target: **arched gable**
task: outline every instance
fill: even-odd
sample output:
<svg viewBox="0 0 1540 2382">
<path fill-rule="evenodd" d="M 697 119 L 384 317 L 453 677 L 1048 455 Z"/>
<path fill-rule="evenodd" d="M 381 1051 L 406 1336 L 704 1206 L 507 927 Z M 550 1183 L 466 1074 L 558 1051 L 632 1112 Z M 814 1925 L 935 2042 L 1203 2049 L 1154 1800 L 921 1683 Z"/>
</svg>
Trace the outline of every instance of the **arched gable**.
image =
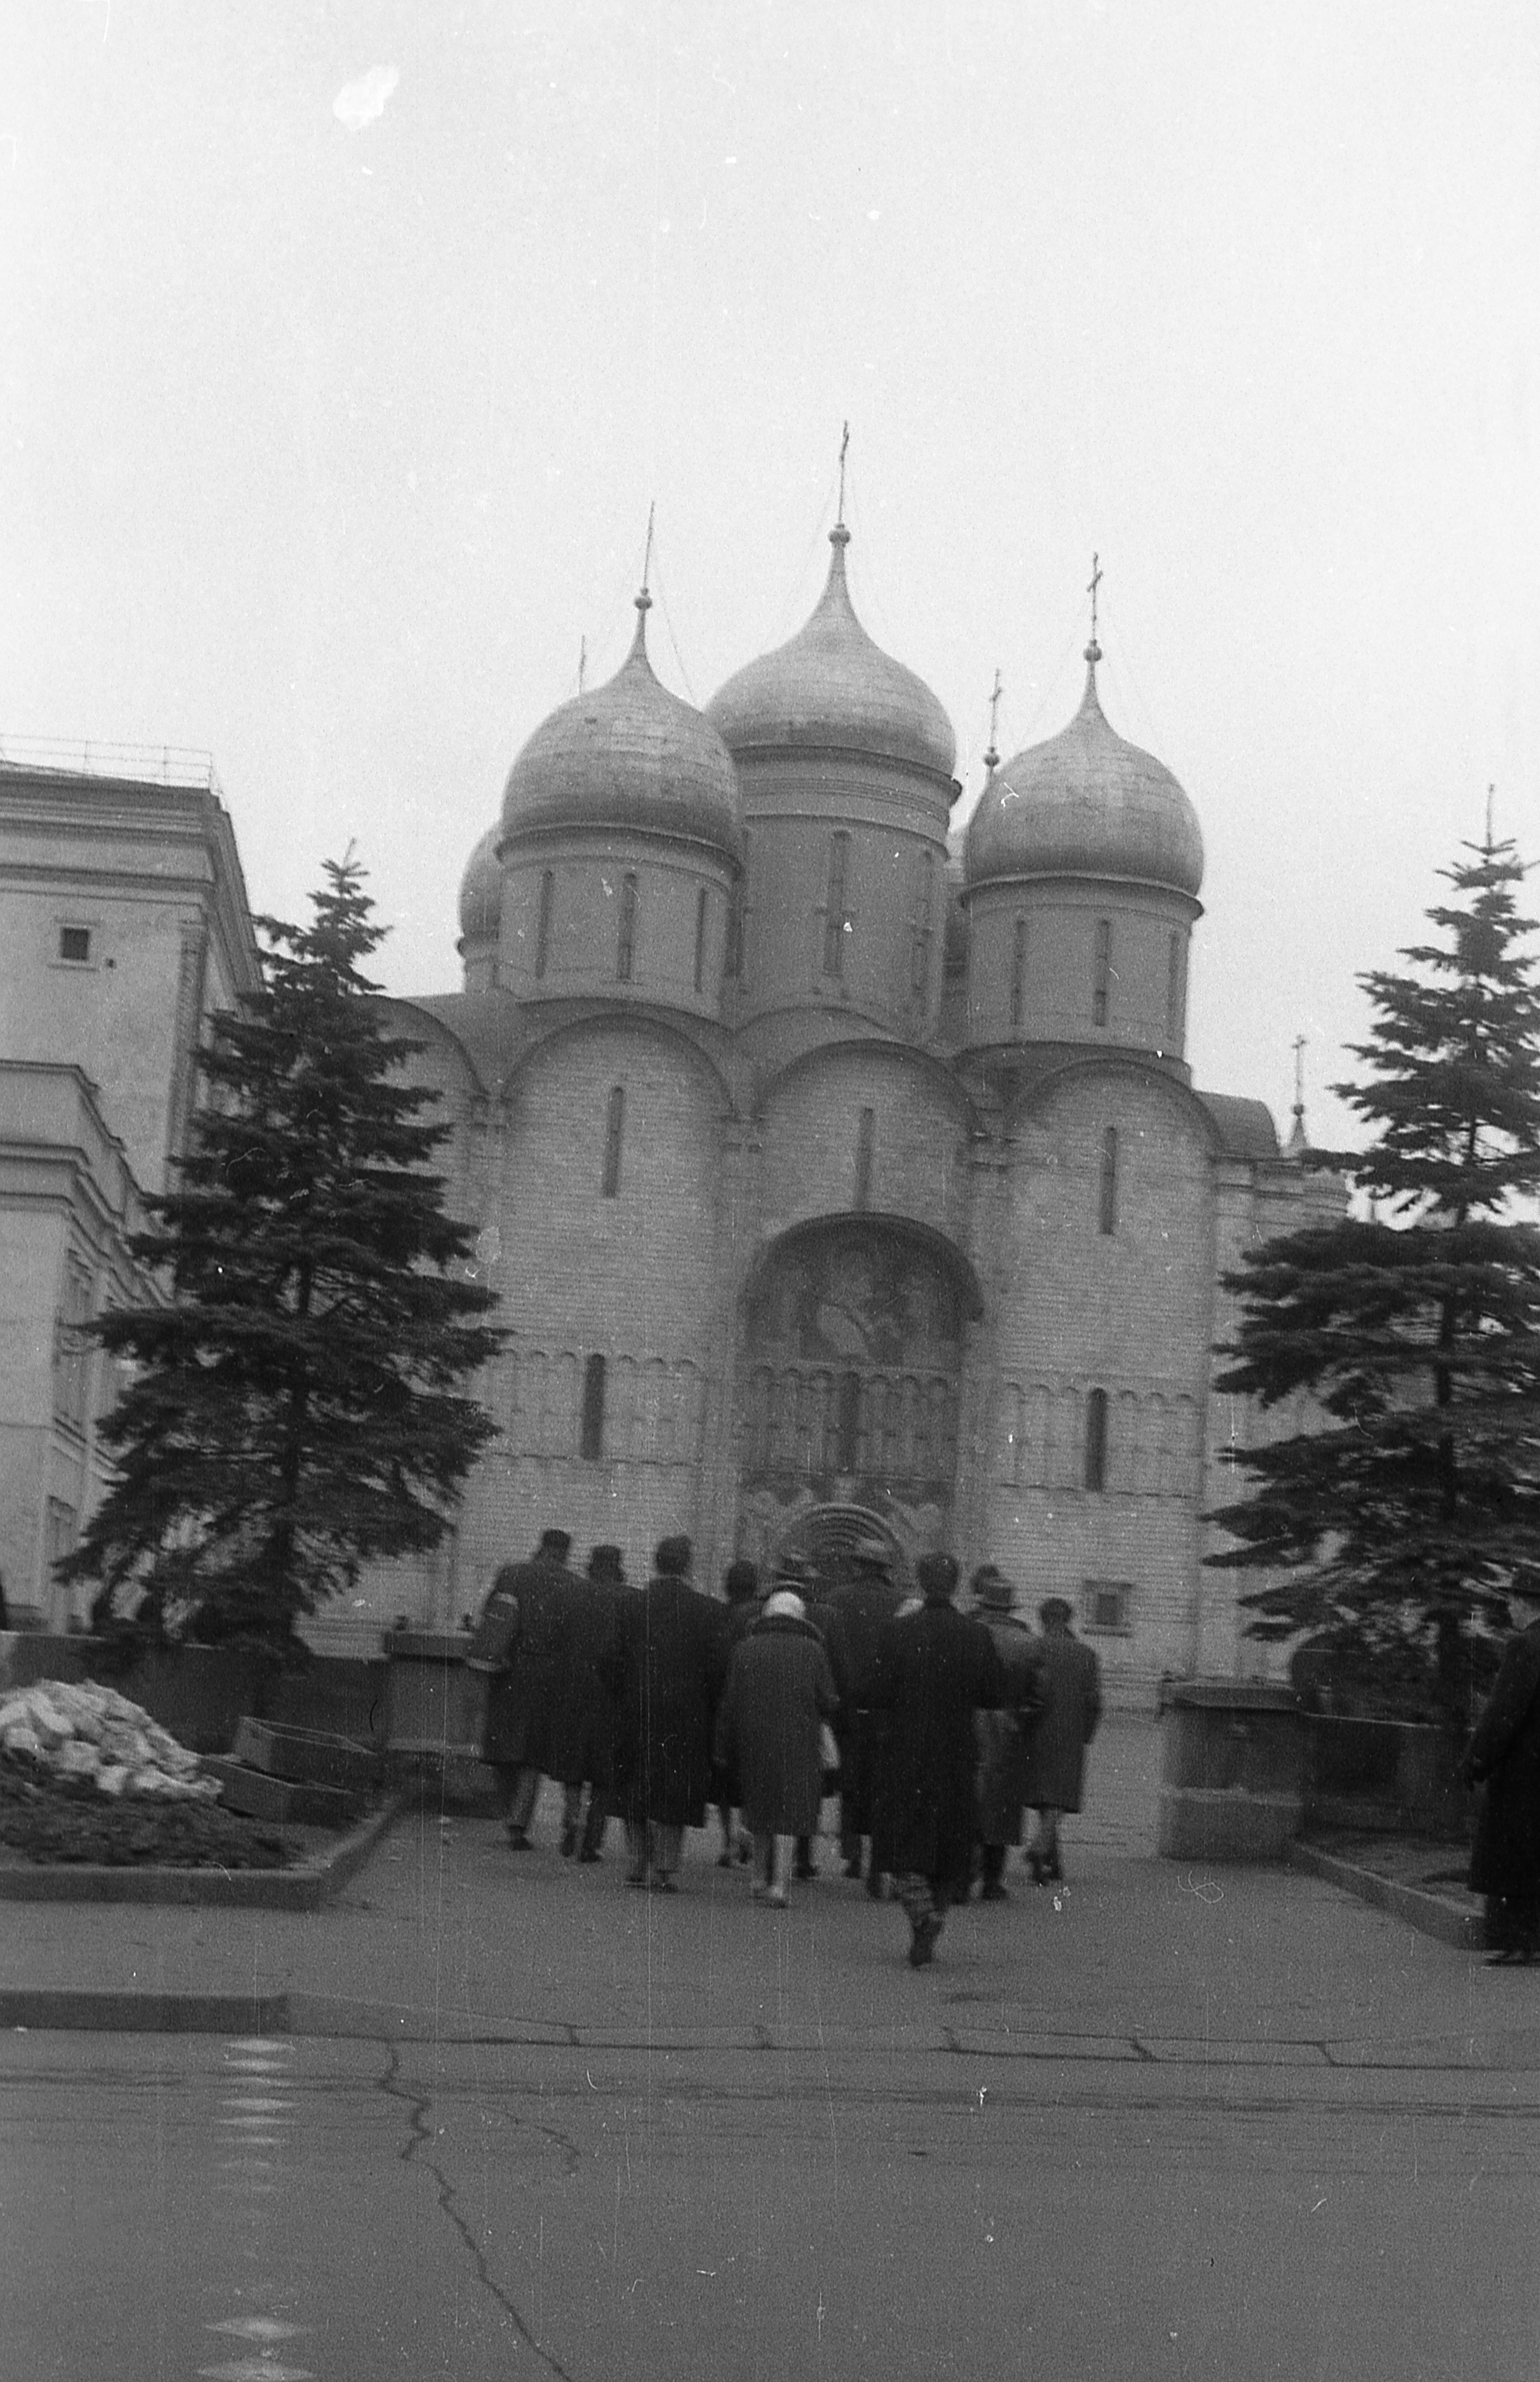
<svg viewBox="0 0 1540 2382">
<path fill-rule="evenodd" d="M 1008 1136 L 1035 1111 L 1044 1111 L 1059 1093 L 1099 1076 L 1124 1079 L 1167 1095 L 1201 1135 L 1212 1156 L 1222 1155 L 1226 1144 L 1211 1110 L 1191 1086 L 1167 1069 L 1143 1062 L 1137 1054 L 1108 1049 L 1069 1058 L 1021 1086 L 1006 1106 L 1003 1123 Z"/>
<path fill-rule="evenodd" d="M 972 1104 L 948 1071 L 926 1055 L 890 1043 L 848 1040 L 801 1054 L 780 1071 L 762 1095 L 759 1106 L 759 1220 L 762 1231 L 779 1233 L 805 1220 L 852 1210 L 903 1215 L 956 1245 L 966 1243 L 970 1185 L 969 1153 L 976 1124 Z"/>
<path fill-rule="evenodd" d="M 565 1044 L 592 1040 L 596 1033 L 665 1043 L 687 1058 L 711 1084 L 720 1102 L 722 1113 L 729 1118 L 738 1112 L 733 1087 L 720 1065 L 702 1044 L 670 1019 L 648 1009 L 615 1006 L 570 1015 L 531 1036 L 519 1050 L 497 1088 L 506 1097 L 513 1093 L 519 1078 L 538 1060 L 546 1059 Z"/>
</svg>

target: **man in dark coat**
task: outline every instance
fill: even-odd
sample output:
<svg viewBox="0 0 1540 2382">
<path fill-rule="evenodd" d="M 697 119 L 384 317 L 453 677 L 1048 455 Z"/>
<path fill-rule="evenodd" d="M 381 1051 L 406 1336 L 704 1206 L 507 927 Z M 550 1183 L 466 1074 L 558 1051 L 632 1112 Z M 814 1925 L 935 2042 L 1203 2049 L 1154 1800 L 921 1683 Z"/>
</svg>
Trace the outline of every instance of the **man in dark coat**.
<svg viewBox="0 0 1540 2382">
<path fill-rule="evenodd" d="M 1000 1663 L 1007 1692 L 1008 1708 L 980 1711 L 973 1715 L 977 1755 L 976 1795 L 981 1862 L 980 1899 L 993 1902 L 1008 1898 L 1003 1874 L 1008 1848 L 1021 1842 L 1031 1731 L 1039 1699 L 1037 1639 L 1021 1616 L 1013 1611 L 1013 1585 L 996 1565 L 985 1564 L 975 1572 L 972 1585 L 977 1614 L 989 1632 Z"/>
<path fill-rule="evenodd" d="M 566 1730 L 570 1776 L 564 1774 L 562 1854 L 589 1863 L 600 1860 L 614 1787 L 616 1716 L 615 1693 L 620 1608 L 627 1588 L 620 1547 L 606 1543 L 593 1546 L 576 1602 L 568 1651 L 569 1718 Z"/>
<path fill-rule="evenodd" d="M 530 1849 L 529 1828 L 544 1775 L 559 1775 L 567 1759 L 562 1702 L 567 1643 L 581 1584 L 566 1565 L 571 1534 L 560 1529 L 546 1529 L 532 1558 L 502 1568 L 485 1602 L 466 1660 L 487 1679 L 482 1757 L 496 1772 L 500 1804 L 511 1849 Z"/>
<path fill-rule="evenodd" d="M 861 1877 L 871 1835 L 880 1722 L 871 1701 L 871 1687 L 882 1632 L 896 1615 L 902 1597 L 891 1579 L 891 1557 L 886 1542 L 874 1537 L 859 1541 L 852 1553 L 853 1571 L 814 1613 L 813 1618 L 823 1631 L 840 1702 L 836 1732 L 839 1753 L 840 1848 L 846 1877 Z M 881 1893 L 881 1875 L 873 1864 L 867 1871 L 868 1891 Z"/>
<path fill-rule="evenodd" d="M 1025 1798 L 1037 1815 L 1037 1827 L 1027 1858 L 1035 1884 L 1063 1878 L 1058 1823 L 1064 1812 L 1079 1812 L 1082 1802 L 1085 1753 L 1098 1725 L 1102 1710 L 1099 1664 L 1094 1652 L 1075 1638 L 1070 1627 L 1071 1608 L 1064 1599 L 1051 1596 L 1038 1607 L 1043 1632 L 1037 1656 L 1040 1701 L 1033 1731 Z"/>
<path fill-rule="evenodd" d="M 1485 1938 L 1493 1965 L 1529 1965 L 1540 1955 L 1540 1619 L 1536 1619 L 1511 1639 L 1473 1732 L 1463 1767 L 1468 1783 L 1484 1788 L 1469 1879 L 1471 1886 L 1486 1897 Z"/>
<path fill-rule="evenodd" d="M 632 1859 L 629 1884 L 674 1891 L 684 1826 L 702 1826 L 712 1785 L 712 1733 L 714 1697 L 721 1673 L 721 1607 L 688 1583 L 692 1553 L 688 1537 L 664 1538 L 654 1553 L 654 1578 L 622 1608 L 619 1639 L 620 1694 L 617 1719 L 617 1805 L 626 1822 Z"/>
<path fill-rule="evenodd" d="M 973 1715 L 979 1708 L 996 1708 L 1006 1701 L 1006 1687 L 990 1635 L 980 1622 L 955 1610 L 958 1565 L 949 1555 L 931 1553 L 920 1558 L 915 1576 L 923 1602 L 918 1611 L 895 1617 L 883 1630 L 870 1690 L 873 1706 L 890 1717 L 886 1786 L 891 1799 L 892 1854 L 898 1895 L 911 1924 L 910 1962 L 917 1968 L 930 1962 L 949 1905 L 968 1897 L 975 1831 Z"/>
</svg>

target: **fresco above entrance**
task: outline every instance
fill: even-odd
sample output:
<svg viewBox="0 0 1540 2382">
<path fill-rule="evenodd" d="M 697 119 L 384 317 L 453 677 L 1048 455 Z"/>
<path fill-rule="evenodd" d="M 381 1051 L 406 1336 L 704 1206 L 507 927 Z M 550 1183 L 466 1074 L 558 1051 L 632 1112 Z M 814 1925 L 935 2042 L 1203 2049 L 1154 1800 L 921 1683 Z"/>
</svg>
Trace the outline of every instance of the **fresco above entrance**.
<svg viewBox="0 0 1540 2382">
<path fill-rule="evenodd" d="M 815 1504 L 859 1504 L 884 1514 L 906 1548 L 935 1544 L 944 1533 L 954 1492 L 962 1330 L 958 1295 L 941 1259 L 923 1245 L 876 1225 L 840 1223 L 816 1234 L 802 1234 L 771 1258 L 746 1302 L 740 1384 L 740 1507 L 744 1551 L 757 1555 L 778 1541 L 791 1521 Z"/>
</svg>

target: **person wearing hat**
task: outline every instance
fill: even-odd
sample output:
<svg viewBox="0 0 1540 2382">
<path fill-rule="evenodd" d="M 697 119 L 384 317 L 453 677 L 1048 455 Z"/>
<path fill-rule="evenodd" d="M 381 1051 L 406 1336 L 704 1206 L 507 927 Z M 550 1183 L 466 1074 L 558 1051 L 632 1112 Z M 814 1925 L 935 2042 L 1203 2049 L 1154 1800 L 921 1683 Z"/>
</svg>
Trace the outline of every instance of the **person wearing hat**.
<svg viewBox="0 0 1540 2382">
<path fill-rule="evenodd" d="M 996 1565 L 988 1563 L 976 1569 L 971 1585 L 975 1611 L 992 1639 L 1005 1681 L 1008 1703 L 1000 1709 L 980 1708 L 973 1716 L 977 1762 L 975 1786 L 980 1850 L 980 1900 L 997 1901 L 1008 1898 L 1004 1872 L 1008 1848 L 1021 1841 L 1031 1719 L 1036 1704 L 1037 1643 L 1029 1627 L 1014 1610 L 1013 1586 Z"/>
<path fill-rule="evenodd" d="M 836 1732 L 839 1755 L 840 1848 L 846 1877 L 860 1878 L 865 1872 L 868 1892 L 876 1897 L 882 1893 L 882 1873 L 876 1859 L 868 1859 L 873 1836 L 880 1750 L 880 1724 L 869 1693 L 882 1631 L 898 1613 L 901 1593 L 892 1581 L 892 1555 L 886 1541 L 871 1534 L 858 1541 L 851 1552 L 851 1573 L 836 1587 L 819 1615 L 841 1704 Z"/>
<path fill-rule="evenodd" d="M 465 1660 L 485 1680 L 481 1758 L 496 1774 L 498 1800 L 511 1850 L 531 1848 L 529 1831 L 544 1776 L 561 1775 L 568 1758 L 565 1686 L 568 1650 L 581 1585 L 567 1565 L 571 1535 L 560 1529 L 547 1529 L 531 1559 L 501 1568 L 485 1601 Z"/>
<path fill-rule="evenodd" d="M 733 1650 L 715 1724 L 715 1743 L 717 1762 L 736 1777 L 753 1843 L 756 1897 L 775 1907 L 785 1908 L 795 1842 L 815 1831 L 823 1791 L 822 1729 L 838 1708 L 834 1678 L 822 1638 L 811 1622 L 801 1595 L 778 1585 L 767 1599 L 754 1626 Z"/>
<path fill-rule="evenodd" d="M 952 1556 L 932 1552 L 915 1565 L 922 1608 L 896 1617 L 883 1632 L 872 1688 L 872 1701 L 889 1716 L 888 1789 L 891 1799 L 892 1855 L 898 1896 L 911 1925 L 910 1963 L 916 1968 L 930 1963 L 949 1907 L 969 1895 L 975 1830 L 973 1714 L 981 1708 L 996 1709 L 1008 1701 L 1007 1687 L 990 1633 L 977 1618 L 959 1613 L 954 1602 L 959 1568 Z"/>
<path fill-rule="evenodd" d="M 1532 1965 L 1540 1956 L 1540 1618 L 1535 1618 L 1510 1639 L 1471 1738 L 1461 1772 L 1468 1785 L 1483 1790 L 1469 1873 L 1470 1886 L 1485 1897 L 1485 1934 L 1490 1965 Z"/>
<path fill-rule="evenodd" d="M 1047 1598 L 1039 1607 L 1042 1635 L 1038 1650 L 1039 1706 L 1029 1751 L 1026 1799 L 1036 1813 L 1037 1825 L 1027 1859 L 1035 1884 L 1064 1879 L 1059 1829 L 1062 1814 L 1082 1809 L 1086 1750 L 1099 1724 L 1102 1709 L 1099 1662 L 1094 1651 L 1076 1639 L 1070 1627 L 1071 1607 L 1062 1597 Z"/>
</svg>

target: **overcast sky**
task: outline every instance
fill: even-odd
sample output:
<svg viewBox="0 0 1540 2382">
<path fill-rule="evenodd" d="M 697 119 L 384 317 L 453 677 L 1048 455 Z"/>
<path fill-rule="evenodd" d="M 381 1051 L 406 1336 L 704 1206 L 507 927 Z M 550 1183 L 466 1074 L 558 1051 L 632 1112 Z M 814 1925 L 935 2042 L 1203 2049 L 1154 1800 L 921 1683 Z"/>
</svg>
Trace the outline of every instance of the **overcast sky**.
<svg viewBox="0 0 1540 2382">
<path fill-rule="evenodd" d="M 1115 727 L 1175 769 L 1201 814 L 1209 860 L 1193 965 L 1192 1056 L 1201 1084 L 1267 1099 L 1287 1128 L 1294 1036 L 1304 1035 L 1316 1137 L 1350 1130 L 1324 1092 L 1367 1019 L 1353 976 L 1407 942 L 1495 780 L 1498 829 L 1540 854 L 1536 407 L 1540 249 L 1540 12 L 1506 0 L 640 0 L 401 7 L 356 0 L 15 0 L 0 16 L 0 736 L 143 741 L 213 750 L 257 906 L 301 915 L 323 860 L 355 841 L 391 931 L 380 972 L 404 993 L 457 987 L 456 888 L 521 741 L 574 688 L 582 638 L 596 679 L 621 661 L 652 500 L 658 510 L 652 655 L 664 681 L 696 702 L 801 622 L 823 583 L 842 421 L 850 421 L 851 589 L 869 631 L 935 688 L 956 724 L 966 803 L 977 796 L 996 668 L 1006 755 L 1057 731 L 1079 701 L 1093 549 L 1102 556 L 1103 700 Z"/>
</svg>

